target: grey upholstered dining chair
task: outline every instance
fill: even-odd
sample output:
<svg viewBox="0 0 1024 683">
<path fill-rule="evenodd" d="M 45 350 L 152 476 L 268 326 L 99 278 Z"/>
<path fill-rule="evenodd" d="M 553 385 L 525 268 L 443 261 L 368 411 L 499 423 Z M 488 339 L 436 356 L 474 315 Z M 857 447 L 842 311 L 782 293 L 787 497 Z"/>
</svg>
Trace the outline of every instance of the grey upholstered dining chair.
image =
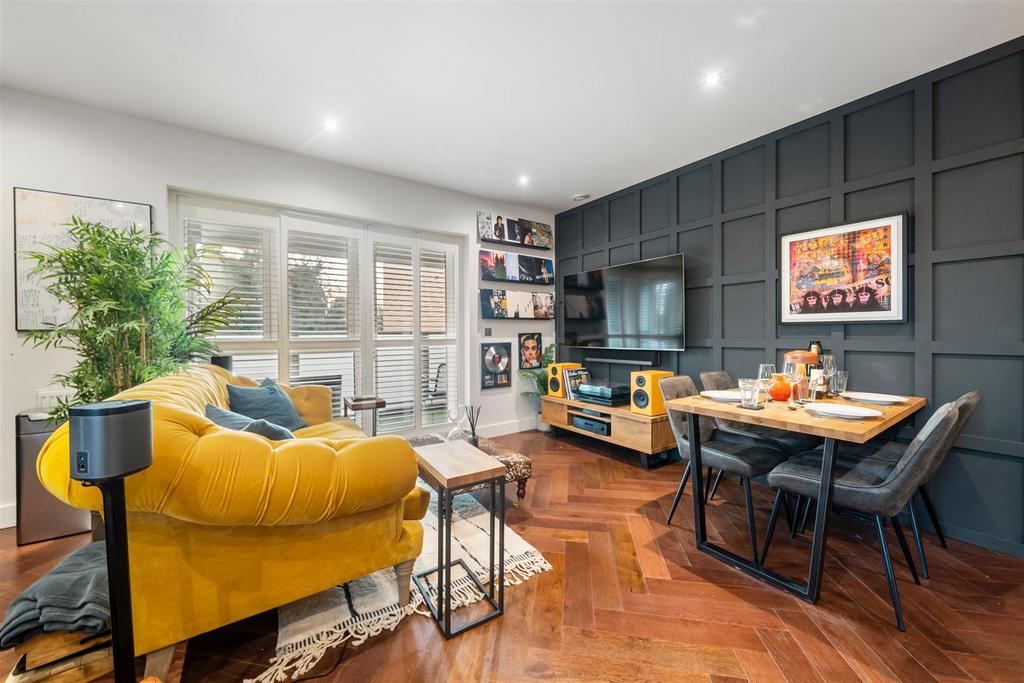
<svg viewBox="0 0 1024 683">
<path fill-rule="evenodd" d="M 815 436 L 765 427 L 759 425 L 747 424 L 714 417 L 716 427 L 724 432 L 760 441 L 763 445 L 775 448 L 783 452 L 788 458 L 821 445 L 822 439 Z M 720 370 L 701 372 L 701 382 L 706 390 L 726 390 L 738 387 L 727 371 Z M 720 471 L 716 476 L 708 497 L 713 498 L 723 475 Z"/>
<path fill-rule="evenodd" d="M 863 444 L 844 444 L 840 447 L 838 455 L 841 466 L 848 467 L 857 461 L 862 470 L 872 468 L 880 475 L 886 475 L 903 455 L 906 444 L 894 441 L 890 441 L 879 444 L 870 442 Z M 959 439 L 981 400 L 981 393 L 975 390 L 961 396 L 955 403 L 958 410 L 958 417 L 949 438 L 949 447 L 943 451 L 947 457 L 955 443 Z M 921 500 L 942 547 L 947 547 L 946 541 L 939 525 L 935 510 L 925 488 L 926 484 L 932 480 L 944 461 L 945 457 L 935 460 L 914 495 Z M 919 524 L 912 497 L 907 506 L 916 548 L 921 568 L 921 574 L 926 578 L 930 577 Z M 817 449 L 820 458 L 821 449 Z"/>
<path fill-rule="evenodd" d="M 920 582 L 897 516 L 917 490 L 943 461 L 952 445 L 951 437 L 960 411 L 954 402 L 940 406 L 903 452 L 902 456 L 883 474 L 875 464 L 845 459 L 837 463 L 832 502 L 834 506 L 873 516 L 892 601 L 899 630 L 905 630 L 894 571 L 885 535 L 885 520 L 890 518 L 915 582 Z M 777 489 L 774 506 L 770 515 L 760 562 L 765 562 L 783 498 L 786 493 L 812 498 L 817 498 L 820 481 L 821 458 L 816 452 L 808 452 L 789 460 L 775 468 L 768 476 L 768 484 Z"/>
<path fill-rule="evenodd" d="M 758 560 L 758 548 L 750 479 L 767 473 L 784 461 L 786 456 L 778 449 L 767 447 L 746 438 L 731 436 L 716 429 L 714 422 L 709 418 L 701 416 L 699 420 L 700 436 L 700 450 L 703 463 L 709 468 L 728 472 L 740 476 L 744 490 L 747 519 L 754 562 Z M 691 472 L 690 451 L 685 413 L 669 408 L 668 413 L 670 425 L 676 438 L 680 455 L 688 461 L 666 520 L 669 525 L 676 510 Z M 690 376 L 680 375 L 662 378 L 659 382 L 664 398 L 669 400 L 696 395 L 698 391 Z"/>
</svg>

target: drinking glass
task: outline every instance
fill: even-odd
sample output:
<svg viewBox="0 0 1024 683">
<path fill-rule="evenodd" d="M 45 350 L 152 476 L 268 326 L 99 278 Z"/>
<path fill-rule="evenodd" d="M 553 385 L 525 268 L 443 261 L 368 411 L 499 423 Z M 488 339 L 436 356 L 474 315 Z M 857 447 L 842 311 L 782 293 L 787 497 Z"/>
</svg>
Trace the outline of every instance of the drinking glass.
<svg viewBox="0 0 1024 683">
<path fill-rule="evenodd" d="M 774 364 L 763 363 L 759 365 L 757 380 L 760 382 L 762 387 L 766 390 L 772 384 L 773 376 L 776 372 Z"/>
<path fill-rule="evenodd" d="M 763 399 L 766 395 L 766 390 L 762 385 L 760 379 L 739 379 L 739 386 L 741 397 L 741 405 L 746 408 L 757 408 L 762 405 Z"/>
<path fill-rule="evenodd" d="M 826 379 L 830 379 L 837 371 L 834 355 L 824 355 L 820 357 L 821 368 Z"/>
<path fill-rule="evenodd" d="M 847 389 L 849 375 L 849 371 L 836 371 L 832 377 L 830 383 L 831 392 L 836 395 L 844 393 Z"/>
<path fill-rule="evenodd" d="M 806 377 L 801 376 L 791 384 L 791 401 L 802 404 L 813 401 L 813 393 L 809 389 L 809 383 Z"/>
</svg>

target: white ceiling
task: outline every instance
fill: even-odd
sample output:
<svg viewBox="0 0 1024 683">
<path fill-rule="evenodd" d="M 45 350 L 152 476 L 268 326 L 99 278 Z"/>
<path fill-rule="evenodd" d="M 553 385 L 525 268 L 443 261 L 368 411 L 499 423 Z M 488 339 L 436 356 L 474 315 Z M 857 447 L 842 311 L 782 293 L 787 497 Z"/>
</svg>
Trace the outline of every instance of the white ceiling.
<svg viewBox="0 0 1024 683">
<path fill-rule="evenodd" d="M 572 194 L 586 192 L 596 197 L 764 134 L 1024 33 L 1024 1 L 906 2 L 455 3 L 31 2 L 2 4 L 1 76 L 3 84 L 492 198 L 556 211 L 572 206 Z M 721 72 L 721 85 L 710 89 L 701 83 L 706 71 Z M 326 117 L 340 117 L 339 131 L 333 134 L 320 130 Z M 531 179 L 527 188 L 517 184 L 522 173 Z"/>
</svg>

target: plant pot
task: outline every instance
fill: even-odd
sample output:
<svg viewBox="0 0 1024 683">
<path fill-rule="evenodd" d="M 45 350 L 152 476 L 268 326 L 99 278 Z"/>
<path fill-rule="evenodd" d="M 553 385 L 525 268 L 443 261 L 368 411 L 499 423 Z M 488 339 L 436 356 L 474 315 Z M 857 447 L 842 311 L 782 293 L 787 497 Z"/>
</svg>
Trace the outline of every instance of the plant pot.
<svg viewBox="0 0 1024 683">
<path fill-rule="evenodd" d="M 542 432 L 551 432 L 551 426 L 547 423 L 543 421 L 541 414 L 537 413 L 536 427 L 537 431 Z"/>
</svg>

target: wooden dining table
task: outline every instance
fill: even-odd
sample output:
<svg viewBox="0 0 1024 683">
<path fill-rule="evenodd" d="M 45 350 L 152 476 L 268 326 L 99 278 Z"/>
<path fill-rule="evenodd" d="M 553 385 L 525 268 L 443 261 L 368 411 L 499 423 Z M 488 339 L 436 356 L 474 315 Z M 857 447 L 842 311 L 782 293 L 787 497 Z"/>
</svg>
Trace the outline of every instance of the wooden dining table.
<svg viewBox="0 0 1024 683">
<path fill-rule="evenodd" d="M 883 415 L 853 420 L 830 417 L 818 417 L 804 407 L 792 408 L 785 402 L 770 402 L 761 409 L 746 409 L 735 403 L 722 402 L 698 395 L 666 401 L 667 409 L 687 413 L 687 419 L 693 492 L 703 491 L 703 470 L 700 448 L 699 415 L 822 437 L 824 444 L 808 574 L 805 582 L 786 577 L 761 565 L 756 557 L 749 560 L 709 541 L 707 535 L 705 502 L 703 495 L 693 494 L 694 526 L 697 546 L 700 550 L 769 584 L 787 591 L 812 603 L 819 600 L 837 453 L 842 442 L 862 444 L 906 420 L 924 407 L 928 401 L 921 397 L 907 397 L 905 402 L 889 405 L 871 405 L 839 398 L 819 399 L 818 403 L 831 403 L 874 408 Z"/>
</svg>

